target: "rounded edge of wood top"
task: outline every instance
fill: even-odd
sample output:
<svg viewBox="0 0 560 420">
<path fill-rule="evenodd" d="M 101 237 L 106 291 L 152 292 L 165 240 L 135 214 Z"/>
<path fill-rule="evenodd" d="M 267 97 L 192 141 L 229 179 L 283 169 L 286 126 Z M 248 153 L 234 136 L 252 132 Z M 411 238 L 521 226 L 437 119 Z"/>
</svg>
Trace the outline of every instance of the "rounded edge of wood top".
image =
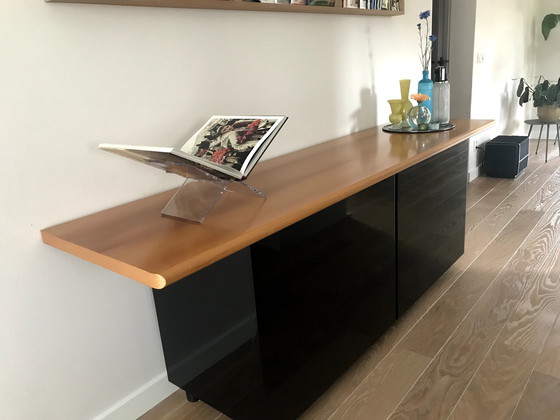
<svg viewBox="0 0 560 420">
<path fill-rule="evenodd" d="M 148 272 L 137 267 L 132 266 L 104 255 L 98 253 L 59 238 L 49 233 L 48 228 L 40 231 L 44 243 L 53 247 L 71 254 L 99 266 L 107 269 L 128 278 L 139 282 L 154 289 L 162 289 L 169 284 L 165 277 L 159 274 Z"/>
</svg>

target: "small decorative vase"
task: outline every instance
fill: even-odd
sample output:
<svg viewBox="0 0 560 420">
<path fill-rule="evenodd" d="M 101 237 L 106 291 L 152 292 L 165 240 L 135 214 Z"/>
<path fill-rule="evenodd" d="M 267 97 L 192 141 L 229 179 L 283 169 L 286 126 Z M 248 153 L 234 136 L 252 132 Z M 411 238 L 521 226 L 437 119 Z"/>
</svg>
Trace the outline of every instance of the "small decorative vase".
<svg viewBox="0 0 560 420">
<path fill-rule="evenodd" d="M 408 114 L 408 122 L 413 129 L 421 131 L 428 130 L 431 118 L 431 114 L 428 108 L 424 106 L 425 101 L 411 108 Z"/>
<path fill-rule="evenodd" d="M 388 100 L 388 102 L 391 108 L 391 113 L 389 117 L 389 121 L 394 125 L 392 126 L 400 126 L 401 122 L 403 121 L 402 118 L 402 112 L 403 100 L 399 99 L 390 99 L 392 100 Z"/>
<path fill-rule="evenodd" d="M 545 123 L 554 123 L 560 119 L 560 108 L 553 105 L 545 105 L 537 108 L 537 115 L 539 120 Z"/>
<path fill-rule="evenodd" d="M 403 127 L 408 126 L 407 118 L 409 110 L 411 109 L 413 105 L 409 99 L 410 79 L 402 79 L 398 81 L 400 85 L 401 99 L 403 100 L 402 113 Z"/>
<path fill-rule="evenodd" d="M 419 81 L 418 86 L 418 93 L 427 95 L 430 99 L 423 102 L 422 105 L 427 107 L 431 114 L 432 110 L 433 86 L 433 81 L 429 77 L 429 70 L 422 70 L 423 79 Z"/>
</svg>

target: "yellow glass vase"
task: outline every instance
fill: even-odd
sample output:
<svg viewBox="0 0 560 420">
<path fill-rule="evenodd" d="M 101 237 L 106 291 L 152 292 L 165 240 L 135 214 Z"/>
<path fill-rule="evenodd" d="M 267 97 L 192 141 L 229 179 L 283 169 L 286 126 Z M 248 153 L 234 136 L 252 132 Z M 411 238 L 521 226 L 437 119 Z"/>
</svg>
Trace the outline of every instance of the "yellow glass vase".
<svg viewBox="0 0 560 420">
<path fill-rule="evenodd" d="M 399 126 L 402 122 L 403 121 L 402 112 L 403 100 L 401 99 L 389 99 L 388 102 L 390 106 L 391 109 L 391 113 L 389 117 L 389 121 L 395 126 Z"/>
</svg>

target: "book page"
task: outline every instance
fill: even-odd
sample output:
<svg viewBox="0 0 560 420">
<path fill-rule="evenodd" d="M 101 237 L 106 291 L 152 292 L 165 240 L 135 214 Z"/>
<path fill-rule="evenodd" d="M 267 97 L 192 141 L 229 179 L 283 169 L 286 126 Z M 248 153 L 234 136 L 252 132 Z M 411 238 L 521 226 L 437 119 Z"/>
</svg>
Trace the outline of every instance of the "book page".
<svg viewBox="0 0 560 420">
<path fill-rule="evenodd" d="M 147 146 L 116 144 L 102 143 L 98 145 L 99 149 L 113 153 L 123 157 L 129 158 L 170 173 L 174 173 L 181 176 L 188 176 L 189 171 L 188 167 L 193 164 L 192 162 L 172 153 L 174 148 L 168 147 Z"/>
<path fill-rule="evenodd" d="M 239 177 L 246 174 L 244 170 L 257 150 L 262 146 L 266 146 L 267 138 L 276 131 L 277 126 L 286 118 L 281 116 L 214 116 L 178 150 L 182 156 L 186 155 L 207 166 L 222 170 L 226 173 L 238 173 Z"/>
</svg>

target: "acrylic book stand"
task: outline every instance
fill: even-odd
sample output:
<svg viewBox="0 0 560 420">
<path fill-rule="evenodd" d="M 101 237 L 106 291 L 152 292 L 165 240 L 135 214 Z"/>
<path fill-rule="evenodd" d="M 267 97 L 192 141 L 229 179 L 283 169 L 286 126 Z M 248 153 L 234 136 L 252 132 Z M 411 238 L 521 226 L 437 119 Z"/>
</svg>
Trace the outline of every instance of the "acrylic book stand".
<svg viewBox="0 0 560 420">
<path fill-rule="evenodd" d="M 101 149 L 131 159 L 167 172 L 175 174 L 187 179 L 161 212 L 165 216 L 202 223 L 222 195 L 227 192 L 236 193 L 248 193 L 262 198 L 266 198 L 265 194 L 243 182 L 218 172 L 213 172 L 173 154 L 173 149 L 169 147 L 119 145 L 102 143 L 97 147 Z"/>
<path fill-rule="evenodd" d="M 228 178 L 224 179 L 214 175 L 194 165 L 184 165 L 179 171 L 177 167 L 167 172 L 173 172 L 186 178 L 183 184 L 168 203 L 162 211 L 163 216 L 193 221 L 201 224 L 223 194 L 227 192 L 236 193 L 248 193 L 252 195 L 256 195 L 262 198 L 266 198 L 265 194 L 242 181 Z"/>
</svg>

